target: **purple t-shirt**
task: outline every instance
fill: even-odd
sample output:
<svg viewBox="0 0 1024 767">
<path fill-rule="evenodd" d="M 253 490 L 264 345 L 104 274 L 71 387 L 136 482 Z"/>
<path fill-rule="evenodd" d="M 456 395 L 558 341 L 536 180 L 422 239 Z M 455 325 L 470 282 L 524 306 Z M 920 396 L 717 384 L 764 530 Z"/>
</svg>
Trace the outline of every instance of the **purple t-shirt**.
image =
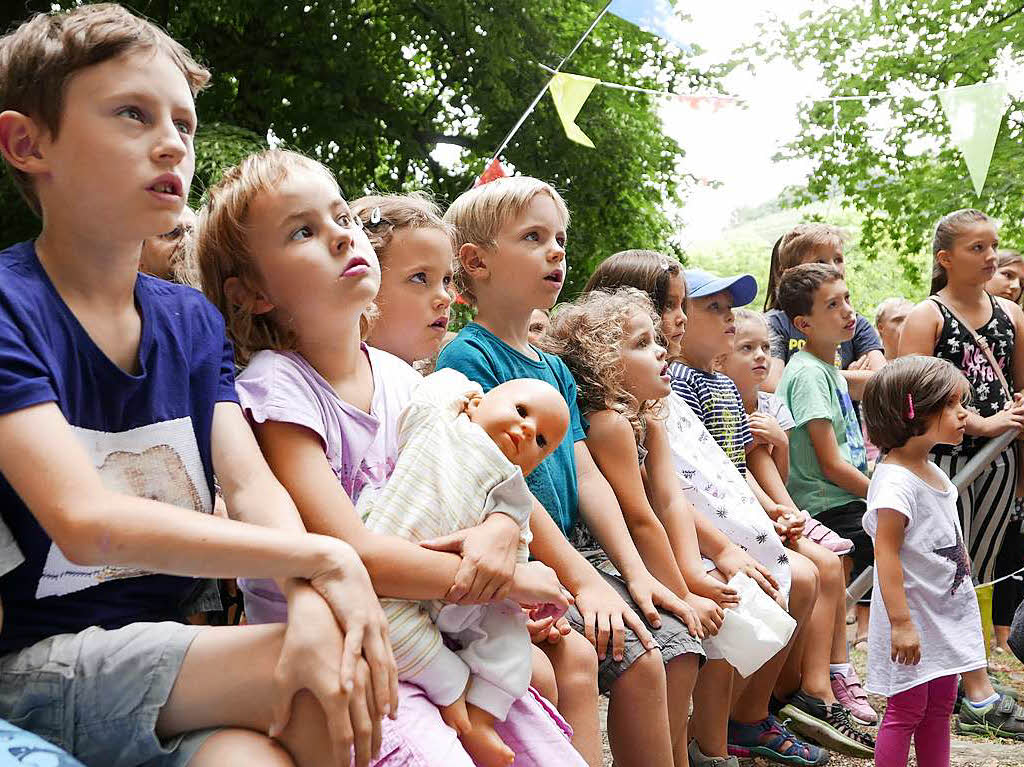
<svg viewBox="0 0 1024 767">
<path fill-rule="evenodd" d="M 236 386 L 240 402 L 247 416 L 255 423 L 270 421 L 290 423 L 310 429 L 320 438 L 328 462 L 346 493 L 355 503 L 363 489 L 382 487 L 393 470 L 398 454 L 398 418 L 422 379 L 407 363 L 389 353 L 362 345 L 371 365 L 374 390 L 369 414 L 340 398 L 327 381 L 301 356 L 295 353 L 264 350 L 257 353 L 237 378 Z M 252 623 L 285 621 L 287 614 L 284 598 L 271 580 L 253 579 L 240 582 L 246 597 L 247 619 Z"/>
</svg>

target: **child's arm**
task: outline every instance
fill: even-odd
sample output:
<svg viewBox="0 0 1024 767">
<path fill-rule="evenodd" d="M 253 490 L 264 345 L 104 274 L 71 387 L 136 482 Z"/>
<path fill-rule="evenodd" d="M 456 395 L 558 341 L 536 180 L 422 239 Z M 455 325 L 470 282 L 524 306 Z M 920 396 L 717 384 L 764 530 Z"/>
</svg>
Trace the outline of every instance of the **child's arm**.
<svg viewBox="0 0 1024 767">
<path fill-rule="evenodd" d="M 706 632 L 716 633 L 724 616 L 719 607 L 703 597 L 691 594 L 682 570 L 685 565 L 688 578 L 704 577 L 691 519 L 675 525 L 679 541 L 671 541 L 665 526 L 648 501 L 640 469 L 636 443 L 631 425 L 623 416 L 612 411 L 603 411 L 590 417 L 590 444 L 594 446 L 593 459 L 611 487 L 621 508 L 629 532 L 648 571 L 696 610 L 696 616 Z M 688 525 L 689 540 L 685 541 Z M 693 632 L 699 636 L 704 632 Z"/>
<path fill-rule="evenodd" d="M 782 376 L 785 366 L 784 360 L 773 355 L 769 359 L 768 375 L 765 380 L 761 385 L 761 390 L 770 393 L 774 393 Z"/>
<path fill-rule="evenodd" d="M 808 433 L 823 475 L 828 481 L 854 495 L 866 499 L 869 479 L 855 467 L 843 459 L 833 428 L 832 420 L 821 418 L 807 421 Z"/>
<path fill-rule="evenodd" d="M 739 604 L 735 590 L 707 574 L 701 556 L 695 522 L 696 513 L 693 507 L 683 494 L 676 476 L 668 439 L 663 422 L 652 419 L 648 424 L 645 444 L 648 450 L 642 473 L 645 501 L 650 498 L 650 503 L 666 531 L 676 560 L 683 575 L 693 592 L 713 600 L 724 608 Z M 719 542 L 723 548 L 728 545 L 727 540 Z"/>
<path fill-rule="evenodd" d="M 789 469 L 789 442 L 787 433 L 773 416 L 758 411 L 749 415 L 750 430 L 757 443 L 771 445 L 770 453 L 780 478 L 784 484 L 788 479 Z"/>
<path fill-rule="evenodd" d="M 891 659 L 895 662 L 915 666 L 920 660 L 920 637 L 911 619 L 906 597 L 900 551 L 903 543 L 907 518 L 896 510 L 883 508 L 877 510 L 877 529 L 874 547 L 879 585 L 891 626 Z"/>
<path fill-rule="evenodd" d="M 109 490 L 56 405 L 52 401 L 0 415 L 0 470 L 53 541 L 72 562 L 84 565 L 116 565 L 184 576 L 220 578 L 257 577 L 277 579 L 290 597 L 316 603 L 324 614 L 323 600 L 349 625 L 352 634 L 344 639 L 341 672 L 332 684 L 339 694 L 351 680 L 367 627 L 374 632 L 379 610 L 365 571 L 351 547 L 337 540 L 292 530 L 273 530 Z M 385 679 L 381 686 L 380 711 L 397 706 L 397 688 Z M 334 733 L 339 717 L 348 717 L 323 700 Z M 280 493 L 275 496 L 286 514 L 295 510 Z M 220 403 L 217 409 L 232 408 L 242 417 L 235 404 Z M 311 582 L 320 597 L 301 584 Z M 290 699 L 274 711 L 287 711 Z M 241 459 L 252 459 L 250 452 L 242 450 Z M 53 470 L 40 473 L 39 466 L 49 466 Z M 53 463 L 53 455 L 60 455 L 60 463 Z"/>
<path fill-rule="evenodd" d="M 396 537 L 378 535 L 365 527 L 326 459 L 319 437 L 309 429 L 291 423 L 267 421 L 255 425 L 256 437 L 273 472 L 295 500 L 308 530 L 344 540 L 354 547 L 366 565 L 377 593 L 382 596 L 414 600 L 443 599 L 450 601 L 484 601 L 482 592 L 494 581 L 482 574 L 458 581 L 462 559 L 452 554 L 436 552 Z M 499 536 L 511 531 L 513 558 L 519 538 L 519 526 L 506 515 L 493 514 L 476 529 L 492 530 Z"/>
<path fill-rule="evenodd" d="M 610 559 L 625 579 L 633 599 L 646 615 L 656 614 L 656 607 L 661 607 L 678 616 L 685 622 L 690 616 L 690 608 L 666 586 L 655 579 L 648 570 L 634 544 L 614 493 L 607 481 L 594 462 L 585 441 L 579 440 L 574 445 L 577 466 L 579 507 L 580 514 Z"/>
<path fill-rule="evenodd" d="M 587 639 L 595 646 L 599 658 L 603 660 L 609 646 L 616 661 L 624 658 L 625 627 L 632 629 L 647 651 L 657 646 L 645 624 L 617 593 L 568 541 L 546 510 L 535 498 L 530 524 L 532 534 L 531 553 L 536 559 L 551 567 L 575 598 L 575 605 L 583 619 Z M 645 616 L 656 629 L 661 625 L 658 613 L 652 606 Z"/>
</svg>

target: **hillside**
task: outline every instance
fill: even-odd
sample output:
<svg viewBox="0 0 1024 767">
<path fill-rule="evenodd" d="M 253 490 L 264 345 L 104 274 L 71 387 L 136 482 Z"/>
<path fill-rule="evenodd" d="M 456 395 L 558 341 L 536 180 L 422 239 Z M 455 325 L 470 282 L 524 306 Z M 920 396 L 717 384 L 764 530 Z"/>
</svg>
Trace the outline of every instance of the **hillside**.
<svg viewBox="0 0 1024 767">
<path fill-rule="evenodd" d="M 760 290 L 752 308 L 760 309 L 763 305 L 772 246 L 778 237 L 794 225 L 803 221 L 822 220 L 838 226 L 846 233 L 848 240 L 845 248 L 847 277 L 854 305 L 861 314 L 873 320 L 875 308 L 883 299 L 893 296 L 905 296 L 916 303 L 927 295 L 926 275 L 930 276 L 930 256 L 923 253 L 909 275 L 894 255 L 885 253 L 873 259 L 862 256 L 858 250 L 860 214 L 830 202 L 821 202 L 795 209 L 771 210 L 747 216 L 742 212 L 736 217 L 742 221 L 726 231 L 720 240 L 694 243 L 686 248 L 687 266 L 705 269 L 722 275 L 750 273 L 757 279 Z"/>
</svg>

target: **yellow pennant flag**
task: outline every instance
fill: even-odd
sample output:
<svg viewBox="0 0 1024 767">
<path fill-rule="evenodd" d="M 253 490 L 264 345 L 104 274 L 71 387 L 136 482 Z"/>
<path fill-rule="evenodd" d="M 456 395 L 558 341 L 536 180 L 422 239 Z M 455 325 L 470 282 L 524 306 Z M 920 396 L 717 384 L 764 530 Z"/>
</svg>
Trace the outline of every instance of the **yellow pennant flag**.
<svg viewBox="0 0 1024 767">
<path fill-rule="evenodd" d="M 562 123 L 566 134 L 569 139 L 590 148 L 596 148 L 588 136 L 576 125 L 575 120 L 594 87 L 599 81 L 598 79 L 559 72 L 554 75 L 549 85 L 549 89 L 557 112 Z"/>
<path fill-rule="evenodd" d="M 1007 103 L 1007 85 L 1001 82 L 990 82 L 958 87 L 939 92 L 938 97 L 949 122 L 952 141 L 962 154 L 969 172 L 977 197 L 981 195 L 989 168 L 993 151 Z"/>
</svg>

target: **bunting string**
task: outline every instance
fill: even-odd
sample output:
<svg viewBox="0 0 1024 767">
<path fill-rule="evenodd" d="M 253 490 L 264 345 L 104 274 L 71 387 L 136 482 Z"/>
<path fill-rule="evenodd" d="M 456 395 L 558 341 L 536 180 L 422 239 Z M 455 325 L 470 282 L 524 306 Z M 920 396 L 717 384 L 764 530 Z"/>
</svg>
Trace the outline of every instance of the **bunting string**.
<svg viewBox="0 0 1024 767">
<path fill-rule="evenodd" d="M 537 63 L 551 75 L 492 155 L 486 166 L 488 170 L 500 167 L 499 157 L 546 93 L 550 93 L 568 139 L 593 149 L 595 145 L 575 121 L 593 89 L 598 86 L 645 94 L 689 104 L 693 109 L 708 104 L 715 112 L 724 106 L 750 103 L 754 100 L 720 93 L 695 93 L 685 94 L 611 82 L 564 72 L 563 68 L 604 17 L 609 12 L 684 50 L 691 50 L 686 42 L 680 40 L 671 20 L 674 15 L 673 0 L 608 0 L 569 52 L 555 68 Z M 833 134 L 838 137 L 840 132 L 840 102 L 880 102 L 903 98 L 921 101 L 937 96 L 949 124 L 951 139 L 964 158 L 976 195 L 980 196 L 983 190 L 996 140 L 1007 105 L 1007 86 L 1005 82 L 993 81 L 971 85 L 931 90 L 916 89 L 904 95 L 885 93 L 839 95 L 802 98 L 803 103 L 831 103 L 833 108 Z"/>
</svg>

